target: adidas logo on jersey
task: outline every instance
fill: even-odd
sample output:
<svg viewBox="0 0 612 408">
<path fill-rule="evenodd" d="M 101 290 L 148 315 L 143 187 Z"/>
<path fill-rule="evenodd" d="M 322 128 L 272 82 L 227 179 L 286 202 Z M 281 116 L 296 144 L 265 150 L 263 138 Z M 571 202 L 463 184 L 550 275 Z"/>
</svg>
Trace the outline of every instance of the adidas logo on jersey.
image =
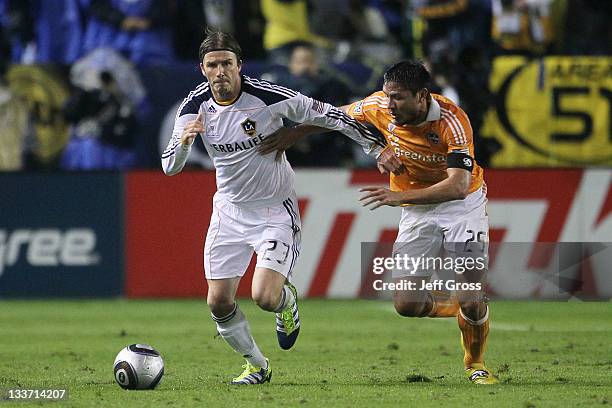
<svg viewBox="0 0 612 408">
<path fill-rule="evenodd" d="M 215 113 L 217 112 L 214 106 L 212 105 L 211 104 L 208 108 L 208 112 L 211 113 Z"/>
</svg>

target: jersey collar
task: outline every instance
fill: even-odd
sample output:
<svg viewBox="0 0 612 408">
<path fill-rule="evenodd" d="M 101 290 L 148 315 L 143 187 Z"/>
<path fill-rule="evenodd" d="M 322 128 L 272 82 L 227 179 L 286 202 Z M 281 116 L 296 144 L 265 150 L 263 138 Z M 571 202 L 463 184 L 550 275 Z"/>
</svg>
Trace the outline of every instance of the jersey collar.
<svg viewBox="0 0 612 408">
<path fill-rule="evenodd" d="M 430 103 L 430 104 L 427 116 L 425 121 L 427 122 L 440 120 L 441 116 L 441 109 L 439 103 L 433 98 L 431 94 L 429 95 Z"/>
</svg>

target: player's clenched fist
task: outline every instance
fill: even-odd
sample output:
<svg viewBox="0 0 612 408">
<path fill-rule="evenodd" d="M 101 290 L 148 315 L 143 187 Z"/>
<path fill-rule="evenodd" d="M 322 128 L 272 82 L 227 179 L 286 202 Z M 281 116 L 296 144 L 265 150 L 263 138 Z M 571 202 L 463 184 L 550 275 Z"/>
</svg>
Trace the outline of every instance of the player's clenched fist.
<svg viewBox="0 0 612 408">
<path fill-rule="evenodd" d="M 392 146 L 388 145 L 381 153 L 377 159 L 377 166 L 382 175 L 387 175 L 392 171 L 395 175 L 399 175 L 406 171 L 406 167 L 404 165 L 396 155 L 393 150 Z"/>
<path fill-rule="evenodd" d="M 182 134 L 181 139 L 181 143 L 185 146 L 189 146 L 193 143 L 195 138 L 199 133 L 203 133 L 204 131 L 203 117 L 202 113 L 199 113 L 195 120 L 187 122 Z"/>
</svg>

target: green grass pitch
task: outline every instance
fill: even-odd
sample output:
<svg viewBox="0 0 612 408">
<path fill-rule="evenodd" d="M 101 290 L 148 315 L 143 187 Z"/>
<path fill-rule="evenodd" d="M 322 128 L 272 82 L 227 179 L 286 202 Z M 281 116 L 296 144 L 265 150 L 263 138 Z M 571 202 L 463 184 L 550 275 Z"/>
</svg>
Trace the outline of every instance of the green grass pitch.
<svg viewBox="0 0 612 408">
<path fill-rule="evenodd" d="M 493 302 L 491 309 L 492 324 L 486 364 L 499 375 L 503 383 L 493 386 L 474 386 L 463 375 L 458 330 L 455 319 L 406 319 L 394 314 L 390 302 L 311 300 L 301 301 L 302 332 L 294 350 L 281 351 L 276 342 L 273 315 L 259 310 L 248 299 L 239 302 L 250 321 L 254 336 L 273 366 L 273 383 L 260 386 L 231 386 L 226 383 L 241 370 L 242 359 L 217 337 L 204 301 L 0 301 L 0 388 L 67 388 L 70 392 L 68 401 L 36 403 L 0 402 L 8 407 L 45 406 L 138 407 L 150 406 L 205 407 L 277 406 L 282 407 L 395 407 L 399 406 L 506 407 L 559 407 L 600 406 L 612 403 L 612 302 Z M 163 354 L 167 372 L 158 388 L 152 391 L 124 391 L 115 384 L 112 373 L 112 363 L 117 352 L 129 343 L 149 343 Z"/>
</svg>

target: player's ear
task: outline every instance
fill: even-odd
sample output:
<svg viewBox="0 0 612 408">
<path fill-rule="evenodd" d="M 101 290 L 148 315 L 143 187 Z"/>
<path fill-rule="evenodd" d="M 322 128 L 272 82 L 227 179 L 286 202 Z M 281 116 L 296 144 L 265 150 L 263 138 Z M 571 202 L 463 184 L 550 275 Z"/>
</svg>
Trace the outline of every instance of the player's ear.
<svg viewBox="0 0 612 408">
<path fill-rule="evenodd" d="M 202 62 L 199 64 L 201 72 L 205 78 L 206 76 L 207 80 L 209 78 L 207 77 L 205 72 L 203 63 Z"/>
<path fill-rule="evenodd" d="M 425 101 L 427 100 L 429 95 L 429 90 L 426 88 L 424 88 L 419 91 L 419 101 Z"/>
<path fill-rule="evenodd" d="M 238 71 L 241 72 L 242 62 L 242 60 L 240 59 L 238 59 L 237 62 Z"/>
</svg>

